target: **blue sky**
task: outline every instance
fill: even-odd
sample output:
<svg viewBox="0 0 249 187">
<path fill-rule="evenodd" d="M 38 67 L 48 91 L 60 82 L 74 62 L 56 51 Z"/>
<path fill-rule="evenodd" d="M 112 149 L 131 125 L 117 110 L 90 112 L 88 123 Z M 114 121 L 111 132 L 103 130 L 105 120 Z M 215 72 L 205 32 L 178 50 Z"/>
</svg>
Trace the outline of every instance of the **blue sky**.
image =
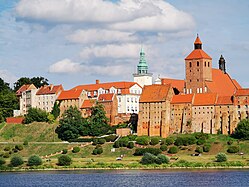
<svg viewBox="0 0 249 187">
<path fill-rule="evenodd" d="M 114 1 L 90 0 L 0 0 L 0 76 L 7 82 L 13 83 L 19 78 L 25 76 L 29 77 L 42 76 L 48 78 L 50 83 L 61 84 L 68 89 L 79 84 L 92 83 L 99 78 L 101 82 L 112 81 L 131 80 L 139 59 L 139 52 L 141 45 L 144 47 L 149 67 L 155 78 L 158 76 L 184 79 L 184 58 L 192 51 L 195 38 L 198 32 L 203 43 L 203 48 L 213 59 L 213 67 L 217 68 L 218 60 L 221 54 L 225 57 L 227 64 L 227 72 L 244 87 L 249 87 L 248 75 L 249 39 L 249 1 L 245 0 L 217 0 L 213 1 L 199 0 L 128 0 Z"/>
</svg>

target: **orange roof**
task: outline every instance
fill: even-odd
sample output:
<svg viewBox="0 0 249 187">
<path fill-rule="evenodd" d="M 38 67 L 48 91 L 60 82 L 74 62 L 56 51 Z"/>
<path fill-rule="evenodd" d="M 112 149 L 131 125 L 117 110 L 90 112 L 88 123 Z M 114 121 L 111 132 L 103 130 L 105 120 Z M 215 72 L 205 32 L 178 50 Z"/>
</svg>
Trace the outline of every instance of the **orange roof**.
<svg viewBox="0 0 249 187">
<path fill-rule="evenodd" d="M 225 96 L 232 96 L 238 88 L 236 86 L 230 77 L 229 74 L 225 73 L 218 69 L 212 69 L 212 81 L 205 81 L 206 85 L 211 92 L 213 93 L 217 93 L 218 95 Z"/>
<path fill-rule="evenodd" d="M 243 89 L 239 89 L 235 92 L 235 96 L 249 96 L 249 88 L 245 88 Z"/>
<path fill-rule="evenodd" d="M 188 94 L 184 95 L 174 95 L 172 99 L 171 104 L 175 104 L 188 103 L 192 103 L 192 100 L 194 95 L 192 94 Z"/>
<path fill-rule="evenodd" d="M 26 84 L 22 85 L 16 92 L 16 95 L 19 96 L 23 93 L 22 92 L 29 90 L 32 85 L 32 84 Z M 33 85 L 34 87 L 35 89 L 35 86 Z"/>
<path fill-rule="evenodd" d="M 198 35 L 197 36 L 197 37 L 194 43 L 195 44 L 202 44 L 202 43 Z"/>
<path fill-rule="evenodd" d="M 63 89 L 62 85 L 55 85 L 57 86 L 50 85 L 48 86 L 47 85 L 40 87 L 41 88 L 37 91 L 36 95 L 42 95 L 51 94 L 55 94 L 59 92 L 60 90 L 64 90 Z"/>
<path fill-rule="evenodd" d="M 234 79 L 232 79 L 233 84 L 235 85 L 237 89 L 242 89 L 242 88 L 238 82 Z"/>
<path fill-rule="evenodd" d="M 196 49 L 192 51 L 185 59 L 185 60 L 200 59 L 211 59 L 209 60 L 213 59 L 205 52 L 201 49 Z"/>
<path fill-rule="evenodd" d="M 100 94 L 98 98 L 98 101 L 112 101 L 113 99 L 114 94 L 112 93 L 108 93 L 110 94 Z"/>
<path fill-rule="evenodd" d="M 201 94 L 195 94 L 194 99 L 193 105 L 196 106 L 200 106 L 215 105 L 217 97 L 217 94 L 213 93 L 205 93 Z"/>
<path fill-rule="evenodd" d="M 171 89 L 171 85 L 167 84 L 168 85 L 154 85 L 144 86 L 143 91 L 141 95 L 139 103 L 140 102 L 156 102 L 165 101 L 168 95 L 169 90 Z"/>
<path fill-rule="evenodd" d="M 62 100 L 75 99 L 79 99 L 80 96 L 83 90 L 84 89 L 76 89 L 72 90 L 73 89 L 65 91 L 64 90 L 61 92 L 57 100 Z"/>
<path fill-rule="evenodd" d="M 93 106 L 95 102 L 95 100 L 84 100 L 84 101 L 81 107 L 79 108 L 89 108 L 93 107 Z"/>
<path fill-rule="evenodd" d="M 218 98 L 216 104 L 217 105 L 232 105 L 233 104 L 232 97 L 233 96 L 218 96 Z"/>
<path fill-rule="evenodd" d="M 171 79 L 165 78 L 161 78 L 162 85 L 168 84 L 172 84 L 170 85 L 174 88 L 176 88 L 181 92 L 183 92 L 185 82 L 184 81 L 184 80 Z"/>
</svg>

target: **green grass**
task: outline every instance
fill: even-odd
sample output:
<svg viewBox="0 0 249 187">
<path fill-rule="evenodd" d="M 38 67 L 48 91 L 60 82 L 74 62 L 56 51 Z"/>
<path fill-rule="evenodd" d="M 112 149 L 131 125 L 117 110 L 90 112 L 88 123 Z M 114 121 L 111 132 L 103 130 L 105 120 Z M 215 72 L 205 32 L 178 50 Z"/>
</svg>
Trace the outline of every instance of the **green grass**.
<svg viewBox="0 0 249 187">
<path fill-rule="evenodd" d="M 5 123 L 0 123 L 0 131 L 5 125 Z"/>
</svg>

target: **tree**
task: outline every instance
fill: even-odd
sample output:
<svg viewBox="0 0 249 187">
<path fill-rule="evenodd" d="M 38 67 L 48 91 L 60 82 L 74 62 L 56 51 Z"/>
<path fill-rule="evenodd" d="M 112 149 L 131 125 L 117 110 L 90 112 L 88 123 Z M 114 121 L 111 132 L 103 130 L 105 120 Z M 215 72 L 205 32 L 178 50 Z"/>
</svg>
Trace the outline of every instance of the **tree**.
<svg viewBox="0 0 249 187">
<path fill-rule="evenodd" d="M 37 166 L 42 165 L 42 159 L 37 155 L 33 155 L 29 157 L 28 160 L 28 166 Z"/>
<path fill-rule="evenodd" d="M 69 166 L 72 162 L 71 156 L 70 158 L 68 155 L 61 155 L 58 159 L 58 165 L 63 166 Z"/>
<path fill-rule="evenodd" d="M 43 77 L 34 77 L 30 79 L 31 78 L 25 77 L 21 77 L 21 78 L 17 80 L 14 84 L 14 91 L 16 92 L 19 88 L 25 84 L 33 84 L 38 88 L 42 87 L 40 86 L 48 85 L 48 79 L 47 79 Z"/>
<path fill-rule="evenodd" d="M 4 91 L 5 89 L 5 91 L 8 90 L 9 91 L 10 90 L 9 83 L 4 82 L 4 81 L 1 77 L 0 79 L 0 92 Z"/>
<path fill-rule="evenodd" d="M 17 155 L 16 155 L 12 157 L 10 162 L 11 166 L 16 167 L 22 165 L 24 162 L 22 157 Z"/>
<path fill-rule="evenodd" d="M 54 118 L 57 119 L 59 117 L 60 113 L 60 106 L 59 108 L 60 104 L 61 103 L 55 102 L 53 108 L 51 112 L 52 115 L 53 113 Z"/>
<path fill-rule="evenodd" d="M 90 135 L 94 136 L 98 136 L 107 134 L 107 133 L 110 129 L 110 127 L 108 123 L 108 117 L 107 119 L 106 114 L 103 105 L 97 104 L 97 105 L 92 107 L 91 110 L 91 115 L 88 120 L 88 121 L 90 125 Z"/>
<path fill-rule="evenodd" d="M 219 162 L 223 162 L 227 161 L 227 155 L 224 153 L 218 153 L 216 156 L 216 161 Z"/>
<path fill-rule="evenodd" d="M 31 78 L 25 77 L 23 77 L 19 79 L 14 83 L 14 91 L 16 92 L 19 88 L 25 84 L 31 84 L 32 83 L 30 79 Z"/>
<path fill-rule="evenodd" d="M 88 135 L 89 131 L 89 127 L 87 121 L 81 116 L 81 112 L 75 107 L 70 106 L 68 110 L 67 110 L 63 113 L 62 118 L 59 122 L 60 124 L 56 129 L 55 131 L 60 139 L 65 140 L 75 139 L 79 137 L 81 135 Z"/>
<path fill-rule="evenodd" d="M 247 119 L 245 119 L 239 122 L 237 128 L 236 126 L 235 131 L 232 136 L 233 136 L 238 139 L 242 139 L 249 140 L 249 120 Z"/>
<path fill-rule="evenodd" d="M 47 122 L 49 121 L 48 117 L 48 113 L 44 110 L 39 109 L 35 108 L 30 108 L 28 111 L 27 115 L 25 115 L 25 122 L 26 124 L 34 122 L 34 121 L 39 122 Z"/>
</svg>

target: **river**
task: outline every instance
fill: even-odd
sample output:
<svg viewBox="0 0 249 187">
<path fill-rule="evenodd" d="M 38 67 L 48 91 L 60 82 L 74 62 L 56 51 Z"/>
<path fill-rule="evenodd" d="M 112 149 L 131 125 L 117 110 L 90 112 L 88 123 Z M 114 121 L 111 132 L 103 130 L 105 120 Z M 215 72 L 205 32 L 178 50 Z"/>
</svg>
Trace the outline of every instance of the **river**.
<svg viewBox="0 0 249 187">
<path fill-rule="evenodd" d="M 211 186 L 220 187 L 230 187 L 249 186 L 249 170 L 247 169 L 236 170 L 218 169 L 180 170 L 171 169 L 169 170 L 91 170 L 69 171 L 57 171 L 35 172 L 4 172 L 0 173 L 0 187 L 19 187 L 23 186 L 27 187 L 36 186 L 62 187 L 66 186 L 77 187 L 75 186 L 104 187 L 117 187 L 121 186 L 128 187 L 135 187 L 139 186 L 148 187 L 161 187 L 170 186 L 174 187 L 183 186 L 188 186 L 213 187 Z"/>
</svg>

